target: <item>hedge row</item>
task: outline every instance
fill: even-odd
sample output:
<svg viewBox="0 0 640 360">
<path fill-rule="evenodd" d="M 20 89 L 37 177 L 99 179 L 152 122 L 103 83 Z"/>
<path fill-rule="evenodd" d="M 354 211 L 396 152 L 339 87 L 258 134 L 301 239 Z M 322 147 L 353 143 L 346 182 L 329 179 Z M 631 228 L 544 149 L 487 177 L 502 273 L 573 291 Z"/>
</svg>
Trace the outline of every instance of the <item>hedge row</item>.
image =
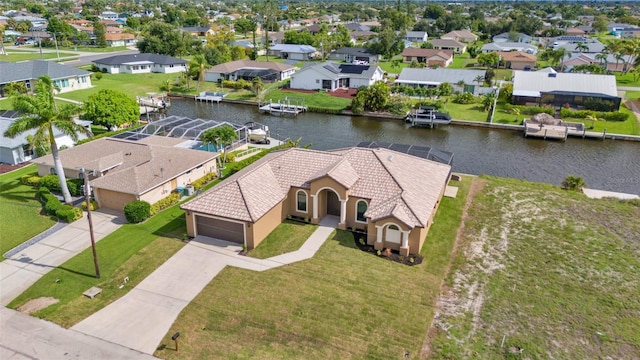
<svg viewBox="0 0 640 360">
<path fill-rule="evenodd" d="M 45 175 L 44 177 L 40 177 L 34 174 L 29 174 L 21 177 L 20 182 L 24 185 L 35 187 L 45 187 L 51 191 L 57 192 L 61 192 L 61 188 L 58 177 L 57 175 Z M 66 179 L 68 189 L 71 195 L 76 196 L 81 195 L 81 185 L 83 185 L 83 179 Z"/>
<path fill-rule="evenodd" d="M 191 183 L 195 190 L 198 190 L 208 183 L 217 178 L 217 174 L 215 172 L 211 172 L 209 173 L 208 173 L 204 176 L 196 180 Z"/>
<path fill-rule="evenodd" d="M 57 217 L 61 220 L 69 223 L 81 218 L 82 218 L 83 214 L 81 209 L 68 205 L 61 203 L 58 198 L 53 195 L 48 188 L 44 187 L 40 187 L 37 192 L 38 199 L 44 204 L 45 210 L 48 215 Z"/>
<path fill-rule="evenodd" d="M 180 195 L 176 193 L 173 193 L 168 196 L 153 204 L 150 209 L 150 216 L 153 216 L 159 212 L 167 208 L 176 204 L 180 201 Z"/>
<path fill-rule="evenodd" d="M 629 117 L 630 114 L 621 112 L 597 112 L 586 110 L 573 111 L 573 110 L 563 108 L 560 110 L 560 114 L 561 118 L 581 118 L 583 119 L 590 115 L 594 115 L 597 119 L 603 119 L 607 121 L 626 121 Z"/>
</svg>

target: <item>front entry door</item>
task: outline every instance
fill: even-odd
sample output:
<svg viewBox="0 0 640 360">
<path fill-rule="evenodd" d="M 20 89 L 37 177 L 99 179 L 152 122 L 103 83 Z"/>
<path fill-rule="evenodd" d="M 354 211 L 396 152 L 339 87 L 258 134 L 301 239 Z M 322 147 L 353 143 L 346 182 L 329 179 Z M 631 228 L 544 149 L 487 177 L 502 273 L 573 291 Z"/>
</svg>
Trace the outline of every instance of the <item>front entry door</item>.
<svg viewBox="0 0 640 360">
<path fill-rule="evenodd" d="M 329 215 L 340 216 L 340 202 L 338 198 L 337 194 L 332 191 L 328 190 L 327 193 L 327 214 Z"/>
</svg>

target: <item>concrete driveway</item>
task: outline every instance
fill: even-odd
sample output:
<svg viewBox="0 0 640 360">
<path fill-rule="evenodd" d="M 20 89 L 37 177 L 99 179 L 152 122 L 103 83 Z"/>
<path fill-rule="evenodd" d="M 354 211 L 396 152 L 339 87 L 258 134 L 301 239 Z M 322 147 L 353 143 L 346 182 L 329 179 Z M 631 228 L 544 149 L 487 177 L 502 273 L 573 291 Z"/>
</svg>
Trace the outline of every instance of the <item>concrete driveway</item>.
<svg viewBox="0 0 640 360">
<path fill-rule="evenodd" d="M 6 360 L 39 359 L 47 360 L 68 359 L 135 359 L 146 360 L 157 359 L 152 356 L 71 330 L 63 328 L 53 323 L 35 318 L 0 306 L 0 359 Z"/>
<path fill-rule="evenodd" d="M 87 216 L 85 212 L 84 218 L 76 221 L 65 226 L 34 244 L 16 253 L 0 263 L 0 305 L 5 306 L 27 289 L 45 274 L 60 265 L 87 248 L 91 246 Z M 122 214 L 105 210 L 92 211 L 92 216 L 95 240 L 98 241 L 117 229 L 126 222 Z"/>
<path fill-rule="evenodd" d="M 326 217 L 318 228 L 302 246 L 299 250 L 263 260 L 240 255 L 241 247 L 237 244 L 204 237 L 198 237 L 185 246 L 123 297 L 72 327 L 74 330 L 146 353 L 153 354 L 160 342 L 184 307 L 227 265 L 258 271 L 264 271 L 295 262 L 312 258 L 337 225 L 338 218 Z"/>
</svg>

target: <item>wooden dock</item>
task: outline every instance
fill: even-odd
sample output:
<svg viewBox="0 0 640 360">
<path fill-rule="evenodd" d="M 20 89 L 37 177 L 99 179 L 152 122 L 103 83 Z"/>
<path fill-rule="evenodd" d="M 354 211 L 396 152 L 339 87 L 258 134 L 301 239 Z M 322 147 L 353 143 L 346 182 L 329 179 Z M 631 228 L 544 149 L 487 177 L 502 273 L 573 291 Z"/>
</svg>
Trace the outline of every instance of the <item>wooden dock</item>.
<svg viewBox="0 0 640 360">
<path fill-rule="evenodd" d="M 524 120 L 523 124 L 525 137 L 539 137 L 545 139 L 557 139 L 565 141 L 570 136 L 588 138 L 604 139 L 606 136 L 606 130 L 601 133 L 597 132 L 587 131 L 583 123 L 569 123 L 565 122 L 555 125 L 543 124 L 532 122 L 528 120 Z"/>
</svg>

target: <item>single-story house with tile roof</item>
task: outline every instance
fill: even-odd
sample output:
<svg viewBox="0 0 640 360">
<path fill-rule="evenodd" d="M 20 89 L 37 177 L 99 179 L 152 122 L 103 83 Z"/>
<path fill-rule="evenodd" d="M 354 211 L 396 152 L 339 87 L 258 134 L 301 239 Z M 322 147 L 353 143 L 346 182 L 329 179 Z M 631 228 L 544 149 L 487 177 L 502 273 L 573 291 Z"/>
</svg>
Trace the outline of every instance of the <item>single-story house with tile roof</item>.
<svg viewBox="0 0 640 360">
<path fill-rule="evenodd" d="M 568 35 L 577 36 L 586 34 L 586 31 L 576 27 L 572 28 L 570 28 L 566 29 L 565 33 Z"/>
<path fill-rule="evenodd" d="M 182 27 L 181 30 L 185 32 L 191 33 L 194 36 L 205 36 L 209 34 L 213 34 L 214 32 L 210 27 L 192 26 L 190 27 Z"/>
<path fill-rule="evenodd" d="M 575 108 L 591 108 L 594 104 L 603 105 L 608 105 L 611 111 L 617 111 L 620 106 L 621 99 L 618 95 L 615 75 L 604 75 L 573 73 L 514 71 L 512 104 L 533 104 L 540 106 L 564 107 L 566 103 Z"/>
<path fill-rule="evenodd" d="M 466 30 L 455 30 L 441 36 L 440 39 L 450 40 L 454 40 L 464 42 L 470 43 L 476 41 L 479 37 L 471 32 L 472 31 Z"/>
<path fill-rule="evenodd" d="M 261 78 L 265 82 L 269 82 L 280 81 L 288 79 L 297 70 L 294 66 L 276 62 L 271 62 L 247 60 L 238 60 L 216 65 L 205 71 L 204 81 L 209 81 L 216 82 L 224 80 L 238 80 L 242 79 L 250 81 L 257 77 Z"/>
<path fill-rule="evenodd" d="M 20 115 L 17 111 L 7 110 L 0 113 L 0 163 L 11 164 L 11 165 L 20 164 L 38 157 L 36 153 L 31 147 L 26 137 L 36 134 L 36 130 L 29 130 L 24 132 L 13 138 L 5 137 L 4 134 L 9 127 Z M 54 127 L 54 137 L 58 147 L 73 147 L 76 143 L 71 137 L 63 133 Z M 90 130 L 91 121 L 81 120 L 75 120 L 76 123 L 81 125 Z M 83 139 L 87 137 L 83 134 L 79 134 L 77 139 Z"/>
<path fill-rule="evenodd" d="M 404 68 L 394 83 L 416 87 L 436 87 L 444 83 L 448 83 L 452 85 L 455 92 L 469 92 L 476 96 L 495 91 L 490 87 L 484 87 L 483 82 L 479 83 L 475 80 L 480 77 L 484 79 L 486 71 L 482 70 L 448 69 L 446 68 L 432 69 L 410 68 Z"/>
<path fill-rule="evenodd" d="M 602 60 L 595 57 L 599 54 L 587 53 L 573 53 L 571 57 L 563 62 L 567 72 L 572 72 L 572 69 L 576 66 L 583 65 L 596 64 L 605 67 L 606 63 L 606 70 L 611 71 L 620 72 L 629 70 L 633 68 L 633 62 L 629 65 L 630 55 L 623 55 L 620 59 L 616 59 L 615 55 L 611 54 L 607 54 L 606 59 Z"/>
<path fill-rule="evenodd" d="M 536 55 L 530 54 L 525 52 L 515 51 L 513 52 L 500 52 L 499 54 L 500 58 L 504 63 L 505 68 L 516 70 L 531 70 L 535 68 L 537 59 Z"/>
<path fill-rule="evenodd" d="M 151 136 L 135 141 L 112 138 L 102 138 L 59 152 L 67 178 L 81 178 L 80 168 L 84 168 L 90 175 L 90 182 L 94 196 L 100 207 L 122 211 L 125 205 L 134 200 L 143 200 L 152 204 L 164 198 L 177 188 L 185 186 L 211 172 L 217 172 L 216 160 L 219 153 L 175 147 L 186 139 Z M 54 168 L 52 155 L 48 155 L 34 160 L 40 176 L 51 174 Z"/>
<path fill-rule="evenodd" d="M 368 26 L 357 22 L 351 22 L 353 23 L 348 23 L 343 25 L 350 31 L 369 31 L 372 29 Z"/>
<path fill-rule="evenodd" d="M 277 44 L 269 47 L 269 55 L 275 56 L 286 59 L 304 61 L 309 60 L 316 51 L 316 49 L 312 46 L 307 45 L 287 44 Z"/>
<path fill-rule="evenodd" d="M 108 33 L 104 35 L 108 47 L 118 47 L 131 45 L 137 43 L 134 35 L 127 33 Z"/>
<path fill-rule="evenodd" d="M 590 40 L 581 44 L 587 47 L 587 49 L 579 49 L 579 42 L 571 41 L 567 42 L 563 42 L 559 41 L 558 43 L 553 45 L 553 49 L 564 48 L 567 52 L 572 53 L 590 53 L 595 54 L 604 52 L 605 46 L 604 44 L 597 40 Z"/>
<path fill-rule="evenodd" d="M 50 61 L 38 60 L 19 62 L 15 63 L 11 62 L 0 62 L 0 96 L 4 96 L 3 89 L 5 85 L 14 82 L 23 82 L 29 90 L 36 80 L 41 76 L 46 75 L 50 77 L 54 85 L 58 87 L 60 93 L 89 88 L 91 87 L 91 73 L 84 70 Z"/>
<path fill-rule="evenodd" d="M 138 54 L 134 54 L 118 55 L 92 61 L 95 65 L 104 71 L 114 74 L 123 73 L 137 74 L 142 73 L 175 73 L 187 71 L 187 61 L 166 55 L 143 53 Z"/>
<path fill-rule="evenodd" d="M 398 250 L 404 255 L 419 253 L 444 192 L 451 170 L 451 166 L 388 149 L 355 147 L 328 151 L 324 151 L 296 148 L 271 153 L 220 183 L 208 191 L 180 206 L 186 211 L 187 231 L 190 236 L 206 236 L 243 244 L 249 249 L 253 249 L 289 215 L 307 219 L 316 224 L 327 215 L 339 217 L 339 229 L 358 228 L 367 232 L 367 242 L 377 249 L 388 248 Z"/>
<path fill-rule="evenodd" d="M 466 44 L 455 40 L 449 39 L 434 39 L 430 42 L 434 49 L 441 50 L 451 50 L 455 52 L 453 53 L 461 54 L 465 52 L 467 48 Z"/>
<path fill-rule="evenodd" d="M 378 34 L 374 32 L 370 31 L 352 31 L 350 34 L 351 38 L 351 42 L 355 44 L 355 43 L 363 41 L 366 41 L 377 36 Z"/>
<path fill-rule="evenodd" d="M 299 71 L 292 75 L 290 85 L 291 88 L 296 89 L 317 90 L 322 89 L 332 91 L 341 88 L 353 88 L 357 89 L 361 86 L 369 86 L 374 84 L 375 82 L 383 79 L 384 72 L 379 66 L 373 65 L 363 65 L 341 64 L 333 62 L 326 62 L 324 63 L 314 63 L 304 67 Z"/>
<path fill-rule="evenodd" d="M 344 61 L 350 63 L 359 62 L 369 64 L 375 63 L 379 62 L 381 57 L 380 54 L 377 54 L 368 49 L 364 48 L 348 47 L 344 47 L 334 51 L 329 54 L 329 60 Z"/>
<path fill-rule="evenodd" d="M 538 48 L 534 46 L 527 43 L 519 42 L 493 42 L 482 46 L 481 50 L 483 53 L 498 52 L 519 51 L 534 54 L 538 53 Z"/>
<path fill-rule="evenodd" d="M 452 50 L 438 50 L 434 49 L 412 48 L 405 48 L 401 54 L 404 62 L 410 63 L 416 61 L 419 63 L 425 63 L 427 67 L 448 67 L 453 61 L 454 56 Z"/>
</svg>

